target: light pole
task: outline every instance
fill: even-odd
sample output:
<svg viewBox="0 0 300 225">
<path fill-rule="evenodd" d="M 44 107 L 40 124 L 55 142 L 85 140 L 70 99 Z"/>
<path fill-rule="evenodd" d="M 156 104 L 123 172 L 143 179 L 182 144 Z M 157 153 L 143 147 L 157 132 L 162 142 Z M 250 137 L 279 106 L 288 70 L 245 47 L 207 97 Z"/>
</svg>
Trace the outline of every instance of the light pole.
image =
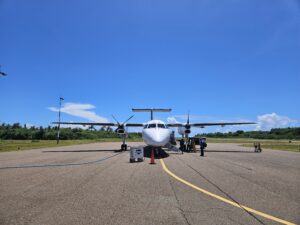
<svg viewBox="0 0 300 225">
<path fill-rule="evenodd" d="M 57 144 L 59 144 L 60 134 L 60 126 L 61 112 L 61 104 L 64 99 L 65 98 L 60 97 L 59 110 L 59 116 L 58 121 L 59 119 L 58 123 L 59 121 L 58 125 L 57 140 Z"/>
</svg>

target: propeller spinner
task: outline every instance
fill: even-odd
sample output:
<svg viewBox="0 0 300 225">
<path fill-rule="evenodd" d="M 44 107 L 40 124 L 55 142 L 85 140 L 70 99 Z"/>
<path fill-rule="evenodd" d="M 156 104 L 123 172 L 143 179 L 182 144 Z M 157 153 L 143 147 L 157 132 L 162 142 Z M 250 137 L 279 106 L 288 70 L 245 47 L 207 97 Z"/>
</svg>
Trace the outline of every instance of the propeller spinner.
<svg viewBox="0 0 300 225">
<path fill-rule="evenodd" d="M 125 125 L 128 121 L 134 117 L 134 115 L 131 116 L 125 121 L 121 124 L 115 117 L 116 116 L 112 115 L 113 119 L 115 120 L 118 125 L 118 126 L 115 130 L 116 133 L 123 134 L 125 133 Z"/>
<path fill-rule="evenodd" d="M 187 123 L 185 125 L 185 134 L 190 134 L 191 133 L 190 128 L 191 128 L 190 123 L 190 121 L 189 116 L 190 112 L 188 112 Z"/>
</svg>

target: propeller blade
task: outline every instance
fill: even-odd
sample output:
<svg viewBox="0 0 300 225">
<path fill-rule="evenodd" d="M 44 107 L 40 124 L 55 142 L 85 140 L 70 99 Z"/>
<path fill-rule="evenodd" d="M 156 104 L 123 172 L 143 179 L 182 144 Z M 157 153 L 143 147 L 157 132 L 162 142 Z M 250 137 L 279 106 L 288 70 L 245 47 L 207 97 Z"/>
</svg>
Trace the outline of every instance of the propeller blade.
<svg viewBox="0 0 300 225">
<path fill-rule="evenodd" d="M 190 113 L 188 110 L 187 123 L 186 122 L 185 126 L 186 129 L 190 129 L 190 124 L 189 126 L 190 122 Z"/>
<path fill-rule="evenodd" d="M 92 124 L 90 127 L 90 130 L 96 130 L 94 126 Z"/>
<path fill-rule="evenodd" d="M 135 116 L 133 115 L 131 116 L 124 122 L 121 124 L 123 125 Z"/>
<path fill-rule="evenodd" d="M 118 126 L 120 126 L 121 125 L 118 120 L 113 116 L 115 115 L 111 115 L 113 119 L 117 122 Z"/>
</svg>

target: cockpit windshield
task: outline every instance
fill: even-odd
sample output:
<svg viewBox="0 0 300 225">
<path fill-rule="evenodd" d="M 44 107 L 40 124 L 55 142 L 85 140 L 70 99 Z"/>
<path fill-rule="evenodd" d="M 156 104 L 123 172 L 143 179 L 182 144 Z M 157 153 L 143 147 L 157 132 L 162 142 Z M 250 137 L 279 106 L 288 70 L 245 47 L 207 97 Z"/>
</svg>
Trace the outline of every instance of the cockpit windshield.
<svg viewBox="0 0 300 225">
<path fill-rule="evenodd" d="M 161 124 L 159 123 L 157 124 L 158 128 L 166 128 L 165 124 Z"/>
<path fill-rule="evenodd" d="M 150 124 L 149 123 L 148 128 L 156 128 L 156 124 Z"/>
<path fill-rule="evenodd" d="M 166 125 L 162 123 L 152 123 L 144 125 L 144 129 L 155 128 L 162 128 L 167 129 L 168 128 L 167 125 Z"/>
</svg>

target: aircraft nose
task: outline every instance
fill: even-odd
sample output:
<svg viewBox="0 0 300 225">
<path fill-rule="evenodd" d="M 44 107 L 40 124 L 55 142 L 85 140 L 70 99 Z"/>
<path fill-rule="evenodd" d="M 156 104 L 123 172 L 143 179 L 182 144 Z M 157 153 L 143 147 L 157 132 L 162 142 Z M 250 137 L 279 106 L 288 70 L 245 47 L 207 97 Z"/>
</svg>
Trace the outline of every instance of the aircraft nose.
<svg viewBox="0 0 300 225">
<path fill-rule="evenodd" d="M 157 134 L 152 136 L 153 141 L 159 143 L 163 141 L 164 140 L 163 137 L 162 137 Z"/>
<path fill-rule="evenodd" d="M 156 134 L 152 136 L 153 141 L 159 144 L 166 144 L 168 142 L 168 138 L 169 136 L 165 133 L 157 133 L 159 132 L 155 133 Z"/>
<path fill-rule="evenodd" d="M 145 134 L 148 136 L 149 140 L 150 139 L 154 142 L 161 142 L 162 141 L 162 137 L 156 132 L 150 132 Z"/>
<path fill-rule="evenodd" d="M 149 145 L 160 146 L 165 145 L 168 141 L 168 135 L 164 134 L 165 133 L 160 133 L 155 130 L 144 131 L 144 136 L 146 140 L 146 141 Z"/>
</svg>

